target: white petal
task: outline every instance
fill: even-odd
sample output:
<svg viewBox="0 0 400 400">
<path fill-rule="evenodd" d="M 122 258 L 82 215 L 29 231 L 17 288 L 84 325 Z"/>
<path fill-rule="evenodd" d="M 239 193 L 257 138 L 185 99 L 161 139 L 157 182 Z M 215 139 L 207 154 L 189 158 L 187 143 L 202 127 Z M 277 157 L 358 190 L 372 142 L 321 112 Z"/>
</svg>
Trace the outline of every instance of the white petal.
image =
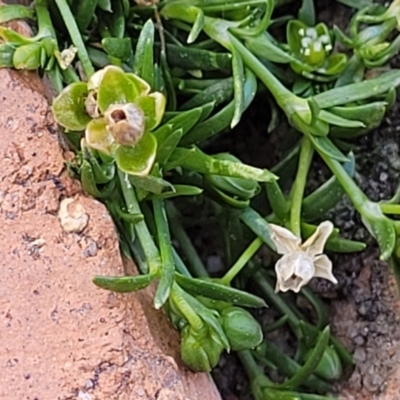
<svg viewBox="0 0 400 400">
<path fill-rule="evenodd" d="M 334 227 L 331 221 L 323 221 L 317 228 L 313 235 L 308 238 L 301 246 L 301 249 L 308 253 L 312 257 L 323 253 L 323 250 L 326 242 L 332 232 Z"/>
<path fill-rule="evenodd" d="M 336 284 L 338 283 L 337 279 L 333 276 L 332 269 L 332 263 L 326 255 L 319 255 L 314 258 L 314 263 L 315 271 L 314 276 L 326 279 Z"/>
<path fill-rule="evenodd" d="M 271 238 L 276 246 L 278 254 L 286 254 L 298 250 L 301 242 L 301 239 L 296 236 L 289 230 L 278 225 L 273 224 L 269 224 L 270 228 L 271 228 L 272 232 Z"/>
<path fill-rule="evenodd" d="M 276 264 L 275 268 L 277 277 L 276 291 L 280 290 L 284 292 L 290 290 L 297 292 L 313 278 L 315 271 L 313 260 L 305 253 L 301 251 L 297 251 L 283 256 Z"/>
</svg>

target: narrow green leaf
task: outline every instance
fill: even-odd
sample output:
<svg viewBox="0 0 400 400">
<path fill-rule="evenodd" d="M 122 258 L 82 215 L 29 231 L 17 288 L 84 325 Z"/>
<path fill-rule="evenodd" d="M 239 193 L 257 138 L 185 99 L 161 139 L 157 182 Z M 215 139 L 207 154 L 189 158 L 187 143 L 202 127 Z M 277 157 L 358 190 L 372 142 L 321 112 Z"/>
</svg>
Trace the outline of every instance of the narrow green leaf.
<svg viewBox="0 0 400 400">
<path fill-rule="evenodd" d="M 400 69 L 394 69 L 385 73 L 384 73 L 378 77 L 360 82 L 347 85 L 329 90 L 316 95 L 313 97 L 321 109 L 323 109 L 363 100 L 383 94 L 387 93 L 391 88 L 400 86 Z"/>
<path fill-rule="evenodd" d="M 176 148 L 180 141 L 182 137 L 182 129 L 179 129 L 174 131 L 165 138 L 158 147 L 157 158 L 157 162 L 162 166 L 168 161 L 171 155 Z"/>
<path fill-rule="evenodd" d="M 5 5 L 3 4 L 0 8 L 0 23 L 3 23 L 11 21 L 11 20 L 27 18 L 33 18 L 33 11 L 32 9 L 22 5 Z"/>
<path fill-rule="evenodd" d="M 166 194 L 174 192 L 174 186 L 167 181 L 159 177 L 150 175 L 146 176 L 138 176 L 130 175 L 129 180 L 136 188 L 146 192 L 152 193 L 156 195 Z"/>
<path fill-rule="evenodd" d="M 153 53 L 154 39 L 154 31 L 155 33 L 154 24 L 150 18 L 144 25 L 141 31 L 137 44 L 134 59 L 134 64 L 133 68 L 135 73 L 143 79 L 152 87 L 154 83 L 154 78 L 155 74 L 154 69 L 154 57 Z"/>
<path fill-rule="evenodd" d="M 211 299 L 225 301 L 232 304 L 245 307 L 250 307 L 255 308 L 266 307 L 266 303 L 262 298 L 240 290 L 208 280 L 203 279 L 186 277 L 177 273 L 175 278 L 181 287 L 193 295 L 204 296 Z"/>
<path fill-rule="evenodd" d="M 154 280 L 155 276 L 151 274 L 146 275 L 132 276 L 115 277 L 109 276 L 95 276 L 92 282 L 101 288 L 113 291 L 118 293 L 122 293 L 133 292 L 140 290 L 146 287 Z"/>
<path fill-rule="evenodd" d="M 284 389 L 288 389 L 295 388 L 303 383 L 313 372 L 318 365 L 328 344 L 330 336 L 330 332 L 329 327 L 326 327 L 320 334 L 316 345 L 310 354 L 309 358 L 303 366 L 299 369 L 295 375 L 288 380 L 282 384 L 278 385 L 279 388 Z"/>
<path fill-rule="evenodd" d="M 165 166 L 166 170 L 174 169 L 179 166 L 191 170 L 207 174 L 227 176 L 255 180 L 261 182 L 267 182 L 278 179 L 275 175 L 266 169 L 261 169 L 237 162 L 217 159 L 204 153 L 195 147 L 189 149 L 183 148 L 177 148 L 172 154 L 169 163 Z"/>
<path fill-rule="evenodd" d="M 240 215 L 240 220 L 250 229 L 265 243 L 273 250 L 276 251 L 276 246 L 271 238 L 272 232 L 267 221 L 253 209 L 251 207 L 247 207 Z"/>
<path fill-rule="evenodd" d="M 333 143 L 329 138 L 325 137 L 320 137 L 309 135 L 309 137 L 315 149 L 321 152 L 327 156 L 337 161 L 342 162 L 346 162 L 350 160 L 345 156 Z"/>
</svg>

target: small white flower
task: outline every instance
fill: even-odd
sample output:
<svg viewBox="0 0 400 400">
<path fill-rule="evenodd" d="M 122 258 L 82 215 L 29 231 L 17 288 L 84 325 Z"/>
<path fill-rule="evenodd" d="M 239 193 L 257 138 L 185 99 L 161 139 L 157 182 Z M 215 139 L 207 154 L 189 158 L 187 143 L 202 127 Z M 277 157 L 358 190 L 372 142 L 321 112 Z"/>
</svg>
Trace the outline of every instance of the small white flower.
<svg viewBox="0 0 400 400">
<path fill-rule="evenodd" d="M 276 264 L 275 268 L 277 277 L 276 292 L 281 291 L 285 292 L 289 290 L 297 292 L 304 286 L 314 277 L 318 277 L 326 279 L 336 284 L 337 280 L 332 273 L 332 264 L 328 257 L 322 253 L 326 242 L 333 230 L 333 224 L 329 221 L 323 221 L 312 235 L 302 245 L 300 238 L 296 236 L 289 230 L 278 225 L 270 224 L 272 231 L 272 239 L 276 246 L 278 254 L 284 255 Z"/>
</svg>

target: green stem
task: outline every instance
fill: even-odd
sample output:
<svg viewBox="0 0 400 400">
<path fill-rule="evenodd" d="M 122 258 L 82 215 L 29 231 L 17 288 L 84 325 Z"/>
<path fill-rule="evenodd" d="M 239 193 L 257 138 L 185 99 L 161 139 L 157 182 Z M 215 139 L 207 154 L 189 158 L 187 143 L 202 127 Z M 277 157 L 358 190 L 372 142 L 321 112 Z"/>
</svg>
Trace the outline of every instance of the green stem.
<svg viewBox="0 0 400 400">
<path fill-rule="evenodd" d="M 280 106 L 287 114 L 290 113 L 290 104 L 295 105 L 300 99 L 285 87 L 265 66 L 262 62 L 239 41 L 236 37 L 231 34 L 229 34 L 230 41 L 242 58 L 245 65 L 249 67 L 254 73 L 263 83 L 273 95 Z"/>
<path fill-rule="evenodd" d="M 313 155 L 313 149 L 310 141 L 307 137 L 303 137 L 301 147 L 299 159 L 297 172 L 293 186 L 293 189 L 291 199 L 290 224 L 290 227 L 292 231 L 296 236 L 301 237 L 301 210 L 304 193 L 307 177 L 311 163 Z"/>
<path fill-rule="evenodd" d="M 379 205 L 382 212 L 386 214 L 399 215 L 400 215 L 400 204 L 385 204 L 383 203 Z"/>
<path fill-rule="evenodd" d="M 261 239 L 257 238 L 251 243 L 236 262 L 223 277 L 220 282 L 221 283 L 229 286 L 231 282 L 254 255 L 259 249 L 262 246 L 263 242 Z"/>
<path fill-rule="evenodd" d="M 177 240 L 184 255 L 188 263 L 192 274 L 197 277 L 207 277 L 208 273 L 205 267 L 191 241 L 182 225 L 179 213 L 175 207 L 172 202 L 167 202 L 167 212 L 172 222 L 171 225 L 171 230 L 173 237 Z"/>
<path fill-rule="evenodd" d="M 66 0 L 54 0 L 58 8 L 66 26 L 72 41 L 72 42 L 78 51 L 78 56 L 82 64 L 82 67 L 85 73 L 87 78 L 89 78 L 93 75 L 95 71 L 93 66 L 91 62 L 86 48 L 73 15 L 68 4 Z"/>
<path fill-rule="evenodd" d="M 161 266 L 160 254 L 149 231 L 145 221 L 142 221 L 135 224 L 135 230 L 143 250 L 151 274 L 154 274 L 158 272 Z M 128 177 L 128 175 L 119 170 L 118 171 L 119 181 L 126 205 L 128 213 L 133 214 L 141 213 L 134 189 L 130 183 Z"/>
<path fill-rule="evenodd" d="M 357 211 L 361 214 L 368 199 L 364 193 L 360 189 L 339 162 L 327 155 L 317 149 L 318 153 L 325 162 L 342 186 L 352 201 Z"/>
<path fill-rule="evenodd" d="M 237 354 L 240 359 L 243 366 L 248 376 L 250 381 L 257 379 L 258 381 L 260 378 L 264 381 L 266 385 L 270 386 L 274 386 L 274 384 L 262 373 L 260 369 L 249 350 L 244 350 L 242 351 L 238 351 Z"/>
<path fill-rule="evenodd" d="M 269 298 L 269 300 L 273 302 L 276 308 L 280 311 L 282 315 L 286 315 L 291 326 L 294 331 L 298 332 L 299 319 L 293 311 L 285 302 L 281 297 L 276 294 L 272 286 L 262 273 L 263 272 L 259 271 L 254 274 L 254 281 L 262 292 Z"/>
</svg>

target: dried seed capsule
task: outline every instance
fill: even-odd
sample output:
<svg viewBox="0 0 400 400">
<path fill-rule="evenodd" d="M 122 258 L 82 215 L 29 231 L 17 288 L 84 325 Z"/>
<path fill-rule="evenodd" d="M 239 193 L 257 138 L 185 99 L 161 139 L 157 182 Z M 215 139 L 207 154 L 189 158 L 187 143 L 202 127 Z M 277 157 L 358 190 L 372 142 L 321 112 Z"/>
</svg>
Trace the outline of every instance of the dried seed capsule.
<svg viewBox="0 0 400 400">
<path fill-rule="evenodd" d="M 85 100 L 85 108 L 88 115 L 92 118 L 99 118 L 101 114 L 98 106 L 97 97 L 97 91 L 93 90 L 92 90 L 90 91 L 89 91 L 88 95 Z"/>
<path fill-rule="evenodd" d="M 145 117 L 143 112 L 140 107 L 133 103 L 128 103 L 126 104 L 115 104 L 108 107 L 104 114 L 108 130 L 113 136 L 116 142 L 121 145 L 128 146 L 134 146 L 140 139 L 142 137 L 145 130 Z"/>
</svg>

